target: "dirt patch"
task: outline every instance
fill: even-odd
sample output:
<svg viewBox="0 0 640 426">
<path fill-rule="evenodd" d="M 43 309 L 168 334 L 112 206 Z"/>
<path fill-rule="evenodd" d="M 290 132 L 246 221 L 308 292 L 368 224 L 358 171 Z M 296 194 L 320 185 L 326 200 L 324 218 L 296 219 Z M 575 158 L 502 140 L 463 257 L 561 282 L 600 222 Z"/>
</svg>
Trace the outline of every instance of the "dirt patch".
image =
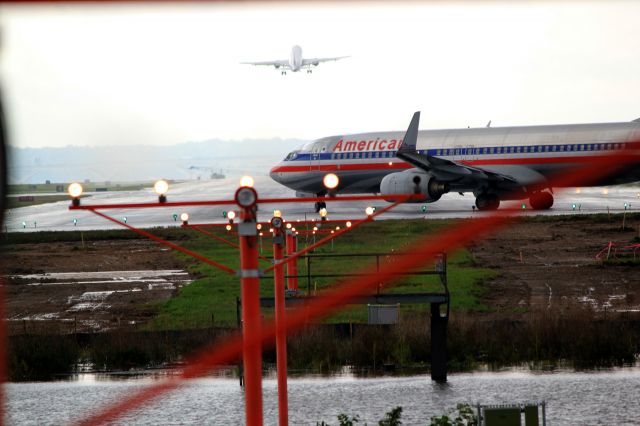
<svg viewBox="0 0 640 426">
<path fill-rule="evenodd" d="M 94 331 L 119 328 L 138 328 L 155 315 L 157 306 L 177 293 L 178 289 L 191 279 L 184 271 L 185 265 L 168 250 L 151 241 L 134 239 L 130 240 L 109 240 L 86 242 L 64 242 L 16 244 L 4 247 L 3 263 L 8 279 L 6 291 L 10 333 Z M 594 216 L 577 218 L 561 217 L 520 221 L 470 247 L 475 262 L 478 266 L 496 269 L 498 276 L 486 282 L 487 290 L 483 301 L 490 309 L 489 313 L 473 314 L 501 318 L 519 318 L 534 310 L 566 309 L 584 306 L 602 312 L 609 310 L 614 311 L 640 312 L 640 264 L 608 265 L 594 259 L 596 255 L 609 241 L 629 245 L 638 234 L 638 223 L 628 223 L 636 230 L 622 231 L 616 217 L 610 222 Z"/>
<path fill-rule="evenodd" d="M 152 318 L 159 304 L 173 296 L 181 286 L 188 284 L 192 280 L 183 269 L 184 265 L 168 250 L 151 241 L 141 240 L 111 240 L 82 243 L 78 242 L 62 242 L 5 246 L 3 261 L 4 272 L 8 276 L 6 289 L 7 311 L 10 334 L 35 333 L 59 333 L 97 331 L 119 328 L 138 328 Z"/>
<path fill-rule="evenodd" d="M 579 304 L 590 307 L 595 310 L 636 311 L 640 310 L 640 264 L 610 265 L 595 259 L 596 255 L 610 241 L 628 246 L 638 234 L 637 227 L 622 231 L 619 221 L 603 222 L 594 218 L 575 221 L 568 218 L 557 218 L 541 222 L 531 221 L 518 222 L 480 242 L 471 248 L 474 259 L 481 266 L 496 269 L 499 273 L 498 277 L 489 281 L 486 302 L 492 309 L 507 314 L 542 309 L 562 309 Z"/>
</svg>

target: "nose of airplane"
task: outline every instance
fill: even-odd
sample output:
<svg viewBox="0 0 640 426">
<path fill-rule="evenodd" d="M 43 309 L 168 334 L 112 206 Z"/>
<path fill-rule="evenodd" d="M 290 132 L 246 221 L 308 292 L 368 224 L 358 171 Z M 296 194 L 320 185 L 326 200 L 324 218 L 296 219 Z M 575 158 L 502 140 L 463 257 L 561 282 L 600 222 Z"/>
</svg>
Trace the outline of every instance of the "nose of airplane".
<svg viewBox="0 0 640 426">
<path fill-rule="evenodd" d="M 280 183 L 280 178 L 278 170 L 279 165 L 275 166 L 270 170 L 269 176 L 275 181 L 279 183 Z"/>
</svg>

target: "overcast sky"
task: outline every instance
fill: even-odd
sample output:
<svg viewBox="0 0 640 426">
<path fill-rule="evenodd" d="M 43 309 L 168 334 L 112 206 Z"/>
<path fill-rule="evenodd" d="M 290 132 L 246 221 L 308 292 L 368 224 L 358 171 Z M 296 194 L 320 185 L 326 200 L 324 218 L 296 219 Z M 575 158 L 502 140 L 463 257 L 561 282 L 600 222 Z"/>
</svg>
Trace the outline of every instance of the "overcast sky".
<svg viewBox="0 0 640 426">
<path fill-rule="evenodd" d="M 21 147 L 142 144 L 162 145 L 216 138 L 234 139 L 283 137 L 310 139 L 342 133 L 406 128 L 414 110 L 422 110 L 421 128 L 483 126 L 491 119 L 494 126 L 631 120 L 640 116 L 640 2 L 527 2 L 516 5 L 475 1 L 471 3 L 445 2 L 396 4 L 368 3 L 339 4 L 225 5 L 216 4 L 148 5 L 1 6 L 0 11 L 0 75 L 13 145 Z M 306 57 L 352 55 L 348 59 L 319 65 L 312 74 L 292 73 L 282 77 L 275 69 L 238 64 L 242 61 L 286 59 L 293 44 L 300 44 Z"/>
</svg>

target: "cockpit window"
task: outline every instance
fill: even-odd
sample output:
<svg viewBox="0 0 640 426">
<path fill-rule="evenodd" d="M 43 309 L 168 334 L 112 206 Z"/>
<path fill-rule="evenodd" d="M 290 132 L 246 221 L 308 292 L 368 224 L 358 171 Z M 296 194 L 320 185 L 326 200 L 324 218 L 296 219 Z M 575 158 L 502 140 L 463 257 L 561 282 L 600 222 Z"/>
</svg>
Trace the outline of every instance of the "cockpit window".
<svg viewBox="0 0 640 426">
<path fill-rule="evenodd" d="M 297 158 L 299 151 L 293 151 L 287 155 L 284 160 L 285 161 L 291 161 Z"/>
</svg>

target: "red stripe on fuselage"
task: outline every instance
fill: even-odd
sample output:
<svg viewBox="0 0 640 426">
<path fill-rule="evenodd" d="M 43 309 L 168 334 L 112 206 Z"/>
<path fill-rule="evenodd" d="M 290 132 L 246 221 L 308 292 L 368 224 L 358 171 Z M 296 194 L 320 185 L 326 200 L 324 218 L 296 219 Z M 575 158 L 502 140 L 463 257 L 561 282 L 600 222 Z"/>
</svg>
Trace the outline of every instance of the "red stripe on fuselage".
<svg viewBox="0 0 640 426">
<path fill-rule="evenodd" d="M 516 165 L 567 164 L 571 164 L 594 161 L 608 157 L 602 156 L 585 155 L 587 156 L 581 156 L 521 158 L 499 158 L 475 160 L 459 160 L 458 163 L 462 164 L 475 166 L 490 165 Z M 414 167 L 410 164 L 397 160 L 390 165 L 387 163 L 361 163 L 339 164 L 323 164 L 287 166 L 276 166 L 270 171 L 275 172 L 297 172 L 320 171 L 332 171 L 371 170 L 408 169 Z"/>
</svg>

